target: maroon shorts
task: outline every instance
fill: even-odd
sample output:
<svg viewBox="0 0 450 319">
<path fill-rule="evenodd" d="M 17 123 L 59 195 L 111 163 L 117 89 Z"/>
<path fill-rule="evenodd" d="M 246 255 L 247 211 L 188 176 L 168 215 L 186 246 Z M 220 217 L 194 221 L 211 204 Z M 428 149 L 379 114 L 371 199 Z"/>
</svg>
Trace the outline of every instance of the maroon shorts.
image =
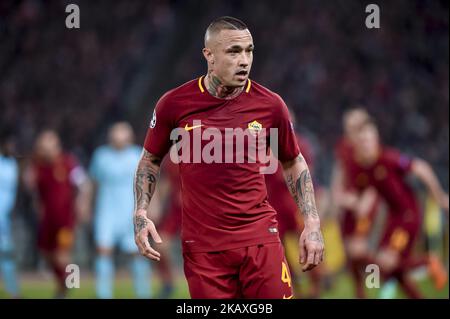
<svg viewBox="0 0 450 319">
<path fill-rule="evenodd" d="M 379 248 L 389 248 L 396 251 L 404 258 L 408 258 L 411 254 L 414 247 L 415 242 L 418 237 L 420 233 L 420 229 L 421 225 L 420 220 L 414 219 L 409 221 L 394 219 L 392 218 L 387 221 L 385 229 L 381 239 Z"/>
<path fill-rule="evenodd" d="M 257 299 L 291 299 L 293 295 L 291 277 L 281 242 L 276 242 L 217 252 L 199 253 L 183 253 L 184 261 L 184 271 L 188 284 L 191 298 L 212 299 L 235 299 L 240 298 Z"/>
<path fill-rule="evenodd" d="M 56 223 L 48 221 L 43 220 L 39 226 L 38 237 L 38 247 L 42 250 L 48 252 L 53 252 L 59 250 L 68 250 L 72 247 L 74 240 L 74 222 L 60 223 Z"/>
<path fill-rule="evenodd" d="M 344 239 L 355 236 L 366 237 L 368 236 L 371 230 L 380 206 L 380 201 L 378 198 L 373 205 L 367 217 L 361 218 L 356 218 L 355 213 L 350 210 L 344 210 L 343 215 L 341 221 L 341 232 Z"/>
</svg>

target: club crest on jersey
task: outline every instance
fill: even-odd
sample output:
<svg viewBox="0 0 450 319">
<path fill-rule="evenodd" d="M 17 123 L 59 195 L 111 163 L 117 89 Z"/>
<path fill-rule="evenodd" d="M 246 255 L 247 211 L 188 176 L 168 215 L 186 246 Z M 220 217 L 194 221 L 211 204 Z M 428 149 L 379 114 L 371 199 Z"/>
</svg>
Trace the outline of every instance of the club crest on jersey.
<svg viewBox="0 0 450 319">
<path fill-rule="evenodd" d="M 248 123 L 248 128 L 251 134 L 255 136 L 262 130 L 262 124 L 255 120 L 250 123 Z"/>
<path fill-rule="evenodd" d="M 156 112 L 154 109 L 152 119 L 150 123 L 150 128 L 154 128 L 156 124 Z"/>
</svg>

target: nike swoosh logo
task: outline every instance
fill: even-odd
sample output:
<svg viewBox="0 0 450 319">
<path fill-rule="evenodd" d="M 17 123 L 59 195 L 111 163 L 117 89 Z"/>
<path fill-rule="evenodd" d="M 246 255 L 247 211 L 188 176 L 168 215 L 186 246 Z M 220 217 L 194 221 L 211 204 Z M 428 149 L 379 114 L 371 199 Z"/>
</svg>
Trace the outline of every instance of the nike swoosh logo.
<svg viewBox="0 0 450 319">
<path fill-rule="evenodd" d="M 189 124 L 186 124 L 184 129 L 187 131 L 189 131 L 199 127 L 203 126 L 202 124 L 200 125 L 195 125 L 190 127 L 190 126 L 187 125 Z"/>
<path fill-rule="evenodd" d="M 284 295 L 283 294 L 283 299 L 291 299 L 295 296 L 293 294 L 287 297 Z"/>
</svg>

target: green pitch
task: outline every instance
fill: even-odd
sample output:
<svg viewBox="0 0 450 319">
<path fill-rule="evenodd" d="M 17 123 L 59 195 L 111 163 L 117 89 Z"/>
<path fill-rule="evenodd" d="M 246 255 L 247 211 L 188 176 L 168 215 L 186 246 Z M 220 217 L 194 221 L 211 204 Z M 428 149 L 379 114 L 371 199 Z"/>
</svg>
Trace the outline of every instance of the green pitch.
<svg viewBox="0 0 450 319">
<path fill-rule="evenodd" d="M 350 277 L 347 273 L 343 273 L 336 276 L 330 281 L 330 287 L 327 289 L 323 289 L 320 298 L 325 299 L 350 299 L 355 298 L 354 291 L 354 285 Z M 444 298 L 449 298 L 449 287 L 448 282 L 442 290 L 438 291 L 434 288 L 433 283 L 428 277 L 420 280 L 415 281 L 418 285 L 421 292 L 425 298 L 439 299 Z M 366 288 L 366 294 L 369 299 L 378 299 L 379 297 L 380 289 L 370 289 Z M 402 299 L 406 297 L 397 285 L 396 299 Z M 305 282 L 302 286 L 302 291 L 307 295 L 309 288 L 309 282 Z"/>
<path fill-rule="evenodd" d="M 21 289 L 23 298 L 42 299 L 52 298 L 54 284 L 50 278 L 43 278 L 39 276 L 28 277 L 21 279 Z M 354 298 L 353 287 L 350 277 L 345 272 L 334 277 L 330 282 L 330 286 L 322 292 L 321 298 L 328 299 L 345 299 Z M 71 290 L 67 298 L 84 299 L 88 299 L 95 298 L 95 282 L 93 276 L 81 280 L 79 288 Z M 115 281 L 114 297 L 120 299 L 125 299 L 134 298 L 133 287 L 131 279 L 126 276 L 122 276 Z M 449 288 L 448 283 L 443 290 L 439 291 L 435 290 L 432 283 L 427 277 L 417 281 L 422 292 L 426 298 L 449 298 Z M 189 298 L 187 284 L 184 278 L 180 276 L 177 283 L 171 298 L 182 299 Z M 153 290 L 153 295 L 157 297 L 161 284 L 158 278 L 154 278 L 152 286 Z M 369 298 L 378 298 L 379 289 L 367 289 L 367 294 Z M 301 284 L 302 291 L 306 296 L 310 287 L 307 278 Z M 0 282 L 0 298 L 8 298 L 1 282 Z M 398 288 L 397 294 L 396 298 L 406 298 Z"/>
</svg>

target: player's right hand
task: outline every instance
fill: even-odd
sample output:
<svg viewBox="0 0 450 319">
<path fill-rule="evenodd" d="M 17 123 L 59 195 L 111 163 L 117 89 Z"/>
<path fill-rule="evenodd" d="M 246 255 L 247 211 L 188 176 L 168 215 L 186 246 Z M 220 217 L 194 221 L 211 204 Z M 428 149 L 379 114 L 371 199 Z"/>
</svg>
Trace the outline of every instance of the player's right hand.
<svg viewBox="0 0 450 319">
<path fill-rule="evenodd" d="M 152 260 L 159 261 L 160 259 L 160 253 L 151 247 L 149 239 L 151 235 L 153 240 L 157 243 L 163 243 L 158 233 L 154 224 L 146 215 L 146 210 L 138 210 L 134 215 L 134 224 L 135 238 L 135 242 L 138 247 L 140 254 Z"/>
</svg>

